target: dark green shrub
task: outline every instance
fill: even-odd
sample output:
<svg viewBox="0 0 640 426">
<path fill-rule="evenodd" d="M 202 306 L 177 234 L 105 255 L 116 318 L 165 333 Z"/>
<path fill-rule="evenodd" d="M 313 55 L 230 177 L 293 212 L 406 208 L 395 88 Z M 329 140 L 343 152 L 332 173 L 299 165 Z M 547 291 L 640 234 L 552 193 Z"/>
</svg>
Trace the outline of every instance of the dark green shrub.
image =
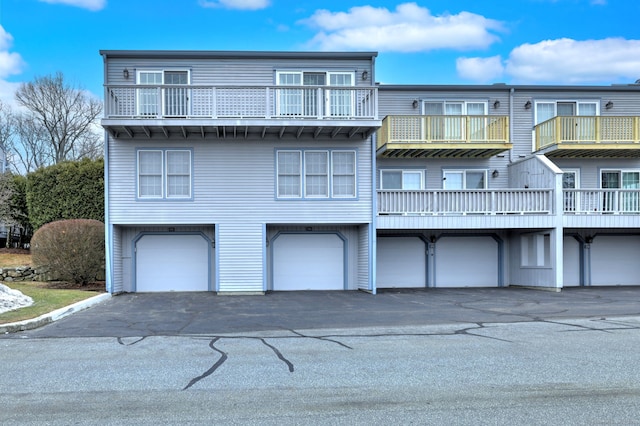
<svg viewBox="0 0 640 426">
<path fill-rule="evenodd" d="M 35 171 L 27 176 L 26 198 L 28 207 L 29 219 L 34 229 L 37 229 L 46 223 L 58 220 L 69 219 L 92 219 L 104 221 L 104 160 L 85 160 L 61 163 Z"/>
<path fill-rule="evenodd" d="M 44 225 L 35 232 L 31 240 L 32 263 L 38 269 L 44 269 L 52 278 L 84 284 L 94 281 L 102 274 L 105 262 L 105 251 L 104 224 L 100 221 L 89 219 L 74 219 L 52 222 Z"/>
</svg>

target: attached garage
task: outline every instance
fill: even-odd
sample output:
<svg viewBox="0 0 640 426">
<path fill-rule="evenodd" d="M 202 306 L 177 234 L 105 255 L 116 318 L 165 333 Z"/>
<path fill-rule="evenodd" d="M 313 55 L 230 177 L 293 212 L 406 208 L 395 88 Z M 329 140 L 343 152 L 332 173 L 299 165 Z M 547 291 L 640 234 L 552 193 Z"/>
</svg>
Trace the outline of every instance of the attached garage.
<svg viewBox="0 0 640 426">
<path fill-rule="evenodd" d="M 345 243 L 341 237 L 334 233 L 291 234 L 283 233 L 272 239 L 273 290 L 278 291 L 303 290 L 345 290 Z"/>
<path fill-rule="evenodd" d="M 426 277 L 427 277 L 426 248 L 425 241 L 418 237 L 385 237 L 379 236 L 377 239 L 377 267 L 376 284 L 377 288 L 423 288 L 427 286 Z"/>
<path fill-rule="evenodd" d="M 435 255 L 435 287 L 499 287 L 499 246 L 496 240 L 490 236 L 466 237 L 455 237 L 447 236 L 439 239 L 436 244 Z"/>
<path fill-rule="evenodd" d="M 635 235 L 613 236 L 598 235 L 593 240 L 590 246 L 591 280 L 591 285 L 595 286 L 618 285 L 640 285 L 640 236 Z"/>
<path fill-rule="evenodd" d="M 200 234 L 164 234 L 160 235 L 146 234 L 135 241 L 135 291 L 140 292 L 195 291 L 210 291 L 210 245 L 206 238 Z"/>
</svg>

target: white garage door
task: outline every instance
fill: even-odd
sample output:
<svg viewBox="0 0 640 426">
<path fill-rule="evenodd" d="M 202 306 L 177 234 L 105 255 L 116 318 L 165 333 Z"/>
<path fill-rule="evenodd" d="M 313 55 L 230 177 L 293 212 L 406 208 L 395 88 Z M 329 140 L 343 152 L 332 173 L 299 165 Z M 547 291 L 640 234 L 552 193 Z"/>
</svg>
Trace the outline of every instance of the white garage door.
<svg viewBox="0 0 640 426">
<path fill-rule="evenodd" d="M 564 237 L 563 242 L 563 287 L 580 286 L 580 243 L 573 237 Z"/>
<path fill-rule="evenodd" d="M 209 257 L 207 241 L 201 235 L 144 235 L 136 243 L 136 292 L 192 291 L 209 291 Z"/>
<path fill-rule="evenodd" d="M 417 237 L 378 237 L 377 242 L 377 273 L 376 284 L 377 288 L 403 288 L 426 287 L 426 249 L 425 242 Z"/>
<path fill-rule="evenodd" d="M 278 291 L 297 290 L 344 290 L 344 241 L 335 234 L 281 234 L 273 242 L 273 289 Z"/>
<path fill-rule="evenodd" d="M 498 274 L 498 244 L 492 237 L 442 237 L 436 244 L 435 263 L 436 287 L 495 287 L 499 285 Z"/>
<path fill-rule="evenodd" d="M 593 240 L 590 251 L 591 269 L 591 285 L 597 286 L 610 285 L 640 285 L 640 236 L 596 236 Z"/>
</svg>

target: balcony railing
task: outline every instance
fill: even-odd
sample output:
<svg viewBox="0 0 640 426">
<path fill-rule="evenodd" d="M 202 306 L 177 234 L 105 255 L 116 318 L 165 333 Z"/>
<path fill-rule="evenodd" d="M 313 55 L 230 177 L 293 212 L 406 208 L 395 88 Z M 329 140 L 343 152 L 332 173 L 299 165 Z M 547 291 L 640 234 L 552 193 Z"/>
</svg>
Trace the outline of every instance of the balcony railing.
<svg viewBox="0 0 640 426">
<path fill-rule="evenodd" d="M 640 214 L 640 189 L 563 189 L 563 207 L 565 213 L 586 214 Z"/>
<path fill-rule="evenodd" d="M 382 126 L 379 132 L 378 143 L 378 149 L 386 144 L 447 143 L 509 143 L 509 121 L 507 116 L 402 116 L 394 115 L 386 117 L 383 121 Z"/>
<path fill-rule="evenodd" d="M 640 117 L 634 116 L 557 116 L 535 126 L 537 150 L 556 144 L 569 144 L 584 143 L 605 145 L 610 144 L 640 144 Z"/>
<path fill-rule="evenodd" d="M 429 215 L 454 214 L 482 214 L 486 215 L 503 214 L 551 214 L 553 210 L 553 189 L 505 189 L 503 190 L 377 190 L 378 214 Z"/>
<path fill-rule="evenodd" d="M 318 120 L 377 119 L 377 87 L 282 86 L 219 86 L 181 85 L 108 85 L 105 91 L 105 118 L 128 118 L 151 119 L 165 118 L 256 119 L 314 119 Z"/>
</svg>

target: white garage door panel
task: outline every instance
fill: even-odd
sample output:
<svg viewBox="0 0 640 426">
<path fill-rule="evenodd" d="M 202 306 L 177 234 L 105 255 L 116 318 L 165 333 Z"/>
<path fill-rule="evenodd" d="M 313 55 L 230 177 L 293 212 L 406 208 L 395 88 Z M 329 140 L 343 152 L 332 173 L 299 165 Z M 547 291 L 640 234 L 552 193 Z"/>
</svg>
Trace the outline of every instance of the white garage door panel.
<svg viewBox="0 0 640 426">
<path fill-rule="evenodd" d="M 209 279 L 208 243 L 201 235 L 144 235 L 136 242 L 136 292 L 190 291 L 209 291 L 208 283 Z"/>
<path fill-rule="evenodd" d="M 273 279 L 273 288 L 278 291 L 297 290 L 344 290 L 344 241 L 334 234 L 316 234 L 312 235 L 296 234 L 283 234 L 274 240 Z"/>
<path fill-rule="evenodd" d="M 426 287 L 426 249 L 424 241 L 416 237 L 378 237 L 377 242 L 377 273 L 376 284 L 377 288 L 405 288 Z"/>
<path fill-rule="evenodd" d="M 563 244 L 563 287 L 580 286 L 580 243 L 573 237 L 564 237 Z"/>
<path fill-rule="evenodd" d="M 596 236 L 593 241 L 590 251 L 591 261 L 591 285 L 597 286 L 610 285 L 640 285 L 640 237 L 636 236 Z"/>
<path fill-rule="evenodd" d="M 492 237 L 443 237 L 436 244 L 436 287 L 495 287 L 499 285 L 498 278 L 498 248 L 497 243 Z"/>
</svg>

